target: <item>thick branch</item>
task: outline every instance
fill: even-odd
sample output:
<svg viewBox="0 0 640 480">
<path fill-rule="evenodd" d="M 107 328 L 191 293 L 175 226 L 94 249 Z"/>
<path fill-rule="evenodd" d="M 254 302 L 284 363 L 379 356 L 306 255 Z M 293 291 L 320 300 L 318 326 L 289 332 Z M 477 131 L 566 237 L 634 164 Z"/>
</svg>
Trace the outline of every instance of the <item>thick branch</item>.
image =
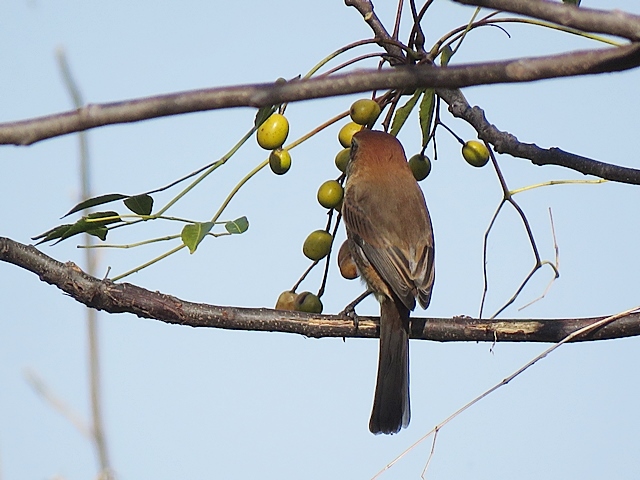
<svg viewBox="0 0 640 480">
<path fill-rule="evenodd" d="M 640 40 L 640 16 L 631 14 L 617 10 L 610 11 L 591 9 L 544 0 L 453 0 L 459 3 L 478 6 L 520 14 L 543 20 L 549 21 L 557 24 L 587 32 L 615 35 L 634 41 Z"/>
<path fill-rule="evenodd" d="M 0 124 L 0 144 L 28 145 L 41 140 L 110 124 L 124 123 L 184 113 L 242 106 L 262 107 L 282 103 L 384 89 L 414 89 L 420 87 L 459 87 L 486 84 L 523 82 L 549 78 L 619 71 L 634 68 L 640 65 L 640 43 L 601 50 L 575 52 L 568 54 L 441 68 L 428 65 L 401 67 L 385 70 L 367 70 L 338 75 L 289 82 L 285 84 L 260 84 L 189 91 L 121 102 L 89 105 L 74 111 L 22 121 Z"/>
<path fill-rule="evenodd" d="M 462 118 L 475 128 L 478 133 L 479 138 L 492 144 L 498 153 L 507 153 L 515 157 L 530 159 L 535 165 L 554 165 L 566 167 L 584 174 L 592 175 L 609 180 L 623 183 L 640 184 L 640 170 L 609 164 L 567 152 L 558 148 L 543 149 L 534 144 L 522 143 L 512 134 L 501 131 L 487 120 L 484 111 L 478 106 L 471 107 L 460 90 L 438 89 L 437 93 L 449 106 L 449 110 L 455 117 Z"/>
<path fill-rule="evenodd" d="M 44 254 L 32 246 L 28 246 L 0 236 L 0 260 L 16 265 L 38 275 L 42 281 L 56 286 L 79 302 L 93 308 L 111 313 L 131 313 L 143 318 L 155 319 L 168 323 L 199 327 L 211 327 L 228 329 L 296 333 L 311 337 L 352 337 L 373 338 L 378 336 L 378 318 L 361 317 L 357 332 L 352 321 L 335 315 L 317 315 L 260 308 L 224 307 L 188 302 L 172 296 L 150 291 L 128 283 L 115 283 L 90 276 L 73 263 L 61 263 Z M 554 320 L 529 319 L 525 320 L 479 320 L 466 317 L 455 317 L 451 319 L 437 318 L 412 318 L 412 338 L 439 341 L 505 341 L 558 342 L 569 334 L 604 317 Z M 640 335 L 640 314 L 635 314 L 621 319 L 578 339 L 577 341 L 598 340 Z"/>
</svg>

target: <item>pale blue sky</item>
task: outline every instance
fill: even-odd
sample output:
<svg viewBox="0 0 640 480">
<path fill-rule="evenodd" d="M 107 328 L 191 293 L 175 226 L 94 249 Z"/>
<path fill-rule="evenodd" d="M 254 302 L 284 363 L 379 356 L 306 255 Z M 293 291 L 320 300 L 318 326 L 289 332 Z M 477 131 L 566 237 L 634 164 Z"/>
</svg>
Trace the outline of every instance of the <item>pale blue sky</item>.
<svg viewBox="0 0 640 480">
<path fill-rule="evenodd" d="M 375 378 L 378 342 L 372 340 L 308 339 L 293 335 L 187 328 L 125 315 L 101 315 L 105 417 L 112 463 L 120 479 L 289 478 L 369 478 L 441 420 L 548 347 L 540 344 L 474 344 L 411 343 L 412 422 L 409 428 L 392 437 L 372 436 L 367 429 Z M 371 35 L 360 16 L 341 2 L 87 2 L 35 0 L 0 4 L 0 121 L 12 121 L 71 109 L 55 63 L 54 49 L 63 46 L 87 102 L 106 102 L 196 88 L 267 81 L 302 74 L 335 48 Z M 427 478 L 520 479 L 635 479 L 640 466 L 638 430 L 640 382 L 633 366 L 638 362 L 638 338 L 566 346 L 449 424 L 441 433 Z M 63 477 L 70 480 L 91 479 L 97 469 L 90 444 L 25 383 L 24 369 L 34 369 L 71 407 L 88 416 L 84 308 L 26 271 L 0 262 L 0 477 L 4 480 Z M 224 305 L 273 306 L 279 293 L 290 287 L 309 264 L 300 251 L 306 234 L 325 225 L 325 211 L 314 200 L 317 186 L 336 175 L 337 125 L 293 151 L 293 169 L 281 178 L 262 170 L 233 201 L 224 219 L 248 216 L 251 228 L 245 235 L 206 240 L 193 256 L 184 251 L 126 280 L 189 300 Z M 531 222 L 543 258 L 554 258 L 547 209 L 553 209 L 562 273 L 546 298 L 520 313 L 517 309 L 542 293 L 552 273 L 540 272 L 505 316 L 554 318 L 611 314 L 639 304 L 637 240 L 640 190 L 633 186 L 607 184 L 547 187 L 516 196 Z M 469 102 L 485 108 L 489 121 L 527 141 L 637 168 L 638 71 L 617 74 L 465 89 Z M 155 188 L 222 156 L 252 124 L 255 110 L 241 109 L 186 115 L 90 131 L 94 194 L 117 192 L 131 194 Z M 430 177 L 422 183 L 433 220 L 436 239 L 436 284 L 429 316 L 477 315 L 482 287 L 482 237 L 501 194 L 492 169 L 474 169 L 463 162 L 457 142 L 443 130 L 438 135 L 439 158 Z M 53 226 L 78 199 L 77 138 L 68 135 L 28 147 L 0 147 L 0 234 L 24 242 Z M 473 32 L 453 61 L 459 63 L 589 48 L 596 44 L 559 33 L 509 25 L 510 38 L 494 27 Z M 489 311 L 498 308 L 512 293 L 533 263 L 523 229 L 508 208 L 496 226 L 489 248 Z M 252 141 L 170 213 L 207 221 L 234 184 L 266 156 Z M 293 139 L 349 107 L 356 96 L 291 104 L 287 110 Z M 576 173 L 505 156 L 499 160 L 511 189 L 551 179 L 581 179 Z M 130 250 L 100 250 L 100 272 L 120 273 L 170 248 L 165 244 Z M 470 17 L 473 9 L 438 0 L 425 27 L 429 44 Z M 363 289 L 359 282 L 346 282 L 333 268 L 324 301 L 326 313 L 338 312 Z M 382 478 L 418 478 L 430 450 L 427 441 Z M 121 230 L 109 240 L 123 243 L 177 232 L 173 223 Z M 60 260 L 84 261 L 75 241 L 42 250 Z M 417 121 L 413 117 L 400 136 L 409 155 L 419 148 Z M 638 2 L 583 1 L 584 6 L 640 12 Z M 463 138 L 475 138 L 471 127 L 443 112 L 443 120 Z M 376 12 L 388 26 L 392 23 L 395 2 L 377 2 Z M 377 304 L 369 298 L 358 311 L 378 315 Z M 320 276 L 314 272 L 302 288 L 317 291 Z"/>
</svg>

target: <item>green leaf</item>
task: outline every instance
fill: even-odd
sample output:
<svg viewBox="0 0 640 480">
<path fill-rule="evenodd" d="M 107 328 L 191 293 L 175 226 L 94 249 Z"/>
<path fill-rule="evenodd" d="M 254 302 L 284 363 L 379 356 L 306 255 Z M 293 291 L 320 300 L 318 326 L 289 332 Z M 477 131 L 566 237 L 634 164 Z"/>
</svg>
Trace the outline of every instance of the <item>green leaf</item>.
<svg viewBox="0 0 640 480">
<path fill-rule="evenodd" d="M 241 234 L 247 231 L 249 224 L 247 217 L 243 216 L 235 220 L 226 222 L 225 227 L 228 233 L 233 234 Z"/>
<path fill-rule="evenodd" d="M 153 207 L 153 199 L 150 195 L 146 194 L 139 195 L 133 196 L 124 200 L 124 203 L 127 208 L 133 212 L 139 215 L 150 215 Z"/>
<path fill-rule="evenodd" d="M 40 241 L 36 245 L 53 240 L 60 238 L 73 224 L 64 224 L 53 228 L 37 236 L 30 238 L 33 240 L 43 239 Z"/>
<path fill-rule="evenodd" d="M 108 232 L 106 225 L 121 221 L 117 212 L 112 211 L 96 212 L 83 217 L 73 224 L 64 224 L 53 228 L 44 233 L 32 238 L 32 240 L 42 239 L 37 244 L 59 239 L 57 243 L 70 237 L 82 233 L 86 233 L 100 238 L 104 241 Z M 101 221 L 95 221 L 102 218 L 106 219 Z"/>
<path fill-rule="evenodd" d="M 427 143 L 431 129 L 432 122 L 434 114 L 435 100 L 435 88 L 429 88 L 425 90 L 419 109 L 419 116 L 422 133 L 422 146 L 424 147 Z"/>
<path fill-rule="evenodd" d="M 87 230 L 86 233 L 90 235 L 95 236 L 99 238 L 103 241 L 106 240 L 108 229 L 106 226 L 101 226 L 99 227 L 91 230 Z"/>
<path fill-rule="evenodd" d="M 454 53 L 452 49 L 449 45 L 446 45 L 442 51 L 441 54 L 440 58 L 440 62 L 442 67 L 446 67 Z"/>
<path fill-rule="evenodd" d="M 274 106 L 269 106 L 265 107 L 261 107 L 256 114 L 254 124 L 257 128 L 259 126 L 270 117 L 272 113 L 276 110 Z"/>
<path fill-rule="evenodd" d="M 68 212 L 62 218 L 77 212 L 91 207 L 108 203 L 119 200 L 125 199 L 130 196 L 119 194 L 106 194 L 91 198 L 79 203 Z"/>
<path fill-rule="evenodd" d="M 199 244 L 210 230 L 214 227 L 214 223 L 210 222 L 197 222 L 197 223 L 185 225 L 181 233 L 181 238 L 184 244 L 188 247 L 191 254 L 195 252 Z"/>
<path fill-rule="evenodd" d="M 114 211 L 107 211 L 103 212 L 96 212 L 88 215 L 82 218 L 68 228 L 60 237 L 59 242 L 80 233 L 87 233 L 102 238 L 103 235 L 106 239 L 106 231 L 104 234 L 102 229 L 106 229 L 106 225 L 120 222 L 121 221 L 118 213 Z M 94 220 L 105 218 L 105 220 L 99 221 Z"/>
<path fill-rule="evenodd" d="M 567 4 L 576 5 L 574 6 L 579 6 L 581 0 L 563 0 L 563 3 Z"/>
<path fill-rule="evenodd" d="M 424 92 L 423 88 L 415 91 L 413 95 L 406 103 L 406 104 L 396 110 L 392 124 L 390 134 L 396 136 L 406 121 L 416 104 L 420 96 Z"/>
</svg>

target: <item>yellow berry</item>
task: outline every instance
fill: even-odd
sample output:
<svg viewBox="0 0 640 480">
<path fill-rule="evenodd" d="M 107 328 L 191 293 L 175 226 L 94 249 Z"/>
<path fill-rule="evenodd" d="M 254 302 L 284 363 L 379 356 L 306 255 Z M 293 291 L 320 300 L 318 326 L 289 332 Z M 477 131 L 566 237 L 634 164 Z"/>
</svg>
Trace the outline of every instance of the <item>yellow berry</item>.
<svg viewBox="0 0 640 480">
<path fill-rule="evenodd" d="M 292 311 L 296 309 L 295 307 L 295 303 L 297 296 L 296 292 L 288 291 L 283 291 L 279 296 L 276 304 L 275 309 L 280 310 L 288 310 Z"/>
<path fill-rule="evenodd" d="M 303 252 L 306 257 L 314 261 L 317 261 L 327 256 L 330 250 L 333 238 L 329 233 L 323 230 L 316 230 L 307 237 L 303 245 Z"/>
<path fill-rule="evenodd" d="M 298 295 L 295 303 L 295 307 L 297 311 L 320 314 L 323 309 L 323 305 L 319 297 L 309 292 L 303 292 Z"/>
<path fill-rule="evenodd" d="M 257 143 L 263 148 L 267 150 L 272 150 L 281 147 L 286 140 L 289 130 L 288 120 L 282 115 L 274 112 L 258 129 L 257 134 Z"/>
<path fill-rule="evenodd" d="M 477 167 L 482 167 L 487 164 L 489 157 L 489 152 L 487 148 L 484 143 L 475 140 L 471 140 L 466 142 L 462 148 L 462 154 L 465 160 L 471 165 Z"/>
<path fill-rule="evenodd" d="M 350 148 L 344 148 L 336 155 L 335 160 L 335 165 L 341 172 L 345 173 L 346 171 L 347 165 L 350 159 Z"/>
<path fill-rule="evenodd" d="M 429 158 L 425 155 L 421 154 L 414 154 L 409 160 L 409 165 L 416 180 L 420 181 L 426 178 L 429 174 L 431 170 L 431 162 Z"/>
<path fill-rule="evenodd" d="M 347 241 L 344 241 L 339 250 L 337 260 L 340 272 L 342 276 L 346 279 L 354 279 L 358 277 L 358 273 L 357 268 L 350 251 L 348 245 Z"/>
<path fill-rule="evenodd" d="M 279 148 L 273 151 L 272 151 L 269 157 L 269 164 L 271 169 L 275 174 L 280 175 L 284 174 L 290 169 L 291 163 L 291 157 L 289 151 L 285 149 Z"/>
<path fill-rule="evenodd" d="M 318 202 L 324 207 L 328 209 L 335 208 L 341 205 L 344 193 L 343 188 L 337 180 L 328 180 L 321 185 L 318 190 L 317 195 Z"/>
<path fill-rule="evenodd" d="M 354 122 L 349 122 L 341 128 L 340 133 L 339 131 L 338 137 L 340 144 L 345 148 L 351 147 L 351 141 L 354 134 L 362 129 L 362 126 Z"/>
<path fill-rule="evenodd" d="M 354 122 L 360 125 L 372 125 L 380 114 L 381 110 L 379 104 L 373 100 L 369 99 L 360 99 L 353 103 L 350 108 L 350 116 L 353 121 Z"/>
</svg>

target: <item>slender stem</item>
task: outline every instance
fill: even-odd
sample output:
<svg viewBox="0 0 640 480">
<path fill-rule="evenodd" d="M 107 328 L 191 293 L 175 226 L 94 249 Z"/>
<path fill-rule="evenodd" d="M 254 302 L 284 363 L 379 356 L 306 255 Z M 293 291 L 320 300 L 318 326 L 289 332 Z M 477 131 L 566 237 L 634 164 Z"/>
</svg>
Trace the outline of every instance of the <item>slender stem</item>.
<svg viewBox="0 0 640 480">
<path fill-rule="evenodd" d="M 149 261 L 111 279 L 114 283 L 115 282 L 122 279 L 147 267 L 152 265 L 165 258 L 177 252 L 187 246 L 182 244 L 169 251 Z"/>
</svg>

